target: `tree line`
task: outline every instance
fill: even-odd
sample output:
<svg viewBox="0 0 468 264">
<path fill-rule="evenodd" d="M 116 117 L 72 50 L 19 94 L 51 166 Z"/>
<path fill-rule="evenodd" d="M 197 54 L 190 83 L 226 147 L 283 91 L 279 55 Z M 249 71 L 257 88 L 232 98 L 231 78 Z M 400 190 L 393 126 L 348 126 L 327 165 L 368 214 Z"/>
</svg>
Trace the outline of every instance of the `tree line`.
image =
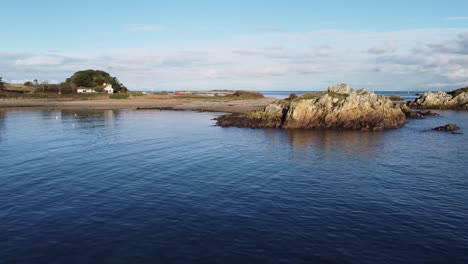
<svg viewBox="0 0 468 264">
<path fill-rule="evenodd" d="M 103 71 L 97 70 L 86 70 L 82 71 L 79 71 L 75 73 L 70 77 L 66 79 L 66 81 L 59 84 L 51 84 L 47 82 L 40 82 L 36 79 L 32 81 L 27 81 L 22 85 L 30 87 L 34 87 L 36 92 L 51 93 L 67 94 L 76 93 L 77 89 L 81 87 L 92 88 L 98 92 L 102 92 L 105 84 L 111 84 L 115 92 L 127 92 L 128 90 L 117 78 L 112 76 L 108 73 Z M 1 90 L 5 89 L 5 83 L 2 77 L 0 77 L 0 88 Z"/>
</svg>

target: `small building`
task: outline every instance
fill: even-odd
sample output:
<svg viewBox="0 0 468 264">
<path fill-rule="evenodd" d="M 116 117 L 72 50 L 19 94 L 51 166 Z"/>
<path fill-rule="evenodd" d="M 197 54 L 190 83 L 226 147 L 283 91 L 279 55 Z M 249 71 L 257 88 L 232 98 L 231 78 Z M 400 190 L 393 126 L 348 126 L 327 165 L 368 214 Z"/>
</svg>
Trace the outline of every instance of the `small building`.
<svg viewBox="0 0 468 264">
<path fill-rule="evenodd" d="M 114 89 L 112 88 L 112 84 L 104 84 L 105 88 L 104 87 L 103 91 L 109 94 L 113 94 L 114 93 Z"/>
<path fill-rule="evenodd" d="M 78 87 L 77 89 L 77 93 L 96 93 L 96 90 L 92 88 L 82 87 Z"/>
</svg>

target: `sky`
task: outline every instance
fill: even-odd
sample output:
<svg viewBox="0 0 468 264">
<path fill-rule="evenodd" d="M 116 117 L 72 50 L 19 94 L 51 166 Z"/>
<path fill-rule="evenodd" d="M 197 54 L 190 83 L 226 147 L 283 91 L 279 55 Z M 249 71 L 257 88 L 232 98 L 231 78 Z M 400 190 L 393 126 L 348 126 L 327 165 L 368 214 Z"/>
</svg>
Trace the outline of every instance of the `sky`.
<svg viewBox="0 0 468 264">
<path fill-rule="evenodd" d="M 468 86 L 468 0 L 427 1 L 335 1 L 292 0 L 284 1 L 239 0 L 235 1 L 159 1 L 155 0 L 111 1 L 16 0 L 0 2 L 0 76 L 10 82 L 20 83 L 34 79 L 53 83 L 62 82 L 78 70 L 97 69 L 107 71 L 132 90 L 193 90 L 216 89 L 273 90 L 322 90 L 332 84 L 347 83 L 356 88 L 391 91 L 412 90 L 450 90 Z"/>
</svg>

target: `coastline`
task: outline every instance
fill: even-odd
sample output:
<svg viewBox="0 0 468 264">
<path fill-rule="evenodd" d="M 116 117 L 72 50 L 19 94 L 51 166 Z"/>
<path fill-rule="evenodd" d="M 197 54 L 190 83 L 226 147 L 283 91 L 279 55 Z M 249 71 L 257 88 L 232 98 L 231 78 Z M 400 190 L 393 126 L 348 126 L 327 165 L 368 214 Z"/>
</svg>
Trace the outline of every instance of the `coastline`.
<svg viewBox="0 0 468 264">
<path fill-rule="evenodd" d="M 39 109 L 71 109 L 84 110 L 88 109 L 105 110 L 125 109 L 146 110 L 154 109 L 177 110 L 183 110 L 230 113 L 244 113 L 262 108 L 266 106 L 277 99 L 270 97 L 259 99 L 241 99 L 237 100 L 227 99 L 197 98 L 193 97 L 189 98 L 181 98 L 154 96 L 148 95 L 144 96 L 133 97 L 126 99 L 116 99 L 102 98 L 86 100 L 78 99 L 57 98 L 49 99 L 16 98 L 0 99 L 0 109 L 18 108 Z"/>
</svg>

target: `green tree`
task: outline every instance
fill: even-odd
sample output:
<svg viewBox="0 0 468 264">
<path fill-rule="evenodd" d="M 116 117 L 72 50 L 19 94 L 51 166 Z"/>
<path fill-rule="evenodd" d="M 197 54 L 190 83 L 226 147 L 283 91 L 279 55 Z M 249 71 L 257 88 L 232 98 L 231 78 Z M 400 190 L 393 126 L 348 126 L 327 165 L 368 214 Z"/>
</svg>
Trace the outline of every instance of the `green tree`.
<svg viewBox="0 0 468 264">
<path fill-rule="evenodd" d="M 3 82 L 3 77 L 0 77 L 0 89 L 4 89 L 5 85 L 4 80 Z"/>
<path fill-rule="evenodd" d="M 92 75 L 85 73 L 81 74 L 77 74 L 72 77 L 72 81 L 76 86 L 80 87 L 93 87 L 93 82 Z"/>
<path fill-rule="evenodd" d="M 110 84 L 113 86 L 115 92 L 127 92 L 128 90 L 117 78 L 112 76 L 108 73 L 100 70 L 86 70 L 82 71 L 78 71 L 69 78 L 67 78 L 66 82 L 71 88 L 81 87 L 79 86 L 93 88 L 97 89 L 105 83 Z"/>
<path fill-rule="evenodd" d="M 126 92 L 129 90 L 115 77 L 113 77 L 111 83 L 113 87 L 116 92 Z"/>
<path fill-rule="evenodd" d="M 72 88 L 69 83 L 65 82 L 66 83 L 61 83 L 60 86 L 60 90 L 61 94 L 71 94 L 75 92 L 75 89 Z"/>
</svg>

